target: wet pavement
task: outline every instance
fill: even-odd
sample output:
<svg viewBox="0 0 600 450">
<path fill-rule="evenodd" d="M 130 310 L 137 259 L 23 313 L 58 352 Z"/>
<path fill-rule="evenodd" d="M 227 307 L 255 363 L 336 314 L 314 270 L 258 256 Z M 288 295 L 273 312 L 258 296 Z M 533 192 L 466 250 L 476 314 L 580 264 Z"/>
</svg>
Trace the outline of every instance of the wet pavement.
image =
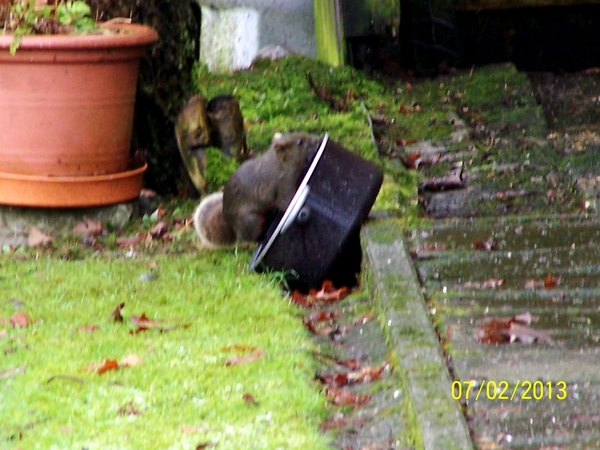
<svg viewBox="0 0 600 450">
<path fill-rule="evenodd" d="M 462 168 L 466 185 L 461 189 L 423 194 L 425 211 L 436 220 L 425 220 L 406 234 L 402 225 L 392 220 L 375 220 L 364 227 L 363 239 L 369 270 L 367 278 L 381 311 L 389 351 L 397 356 L 397 367 L 406 382 L 405 394 L 421 437 L 412 448 L 440 449 L 465 448 L 494 449 L 600 449 L 600 221 L 597 217 L 599 173 L 595 124 L 571 117 L 567 128 L 559 129 L 538 124 L 537 134 L 529 134 L 526 126 L 518 137 L 494 134 L 485 160 L 476 160 L 481 148 L 471 148 L 460 165 L 453 159 L 447 170 Z M 424 168 L 426 178 L 441 173 L 439 168 Z M 517 179 L 531 182 L 526 188 L 510 182 Z M 507 151 L 525 143 L 517 153 Z M 504 180 L 494 186 L 486 180 Z M 570 90 L 575 82 L 569 76 Z M 544 116 L 550 115 L 545 104 Z"/>
<path fill-rule="evenodd" d="M 600 246 L 600 227 L 595 219 L 578 216 L 529 219 L 511 218 L 491 220 L 458 221 L 454 220 L 434 224 L 429 228 L 414 231 L 409 238 L 415 257 L 418 275 L 426 289 L 429 311 L 434 317 L 451 361 L 450 368 L 456 381 L 454 394 L 468 409 L 468 417 L 479 446 L 496 444 L 518 449 L 559 448 L 586 448 L 600 448 L 600 263 L 598 257 Z M 513 317 L 528 312 L 535 318 L 530 324 L 516 329 L 514 342 L 485 344 L 478 341 L 484 323 L 491 318 Z M 467 400 L 467 387 L 473 383 Z"/>
</svg>

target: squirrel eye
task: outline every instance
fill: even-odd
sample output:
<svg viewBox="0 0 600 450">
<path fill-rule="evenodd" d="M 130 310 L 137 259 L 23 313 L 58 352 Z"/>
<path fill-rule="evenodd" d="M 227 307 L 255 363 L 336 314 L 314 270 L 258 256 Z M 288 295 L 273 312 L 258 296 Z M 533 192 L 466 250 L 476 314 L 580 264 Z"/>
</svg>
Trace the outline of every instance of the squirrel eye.
<svg viewBox="0 0 600 450">
<path fill-rule="evenodd" d="M 299 139 L 296 141 L 296 145 L 298 146 L 302 146 L 303 144 L 303 139 Z"/>
</svg>

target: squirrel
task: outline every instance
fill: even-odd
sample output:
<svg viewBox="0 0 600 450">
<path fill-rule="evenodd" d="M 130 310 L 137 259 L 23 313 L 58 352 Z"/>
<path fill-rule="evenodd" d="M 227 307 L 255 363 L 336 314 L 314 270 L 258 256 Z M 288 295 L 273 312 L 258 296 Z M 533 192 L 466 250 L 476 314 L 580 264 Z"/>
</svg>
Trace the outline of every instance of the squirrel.
<svg viewBox="0 0 600 450">
<path fill-rule="evenodd" d="M 265 231 L 266 215 L 274 211 L 285 211 L 295 193 L 301 173 L 310 159 L 316 152 L 320 138 L 309 134 L 296 132 L 287 134 L 276 133 L 268 150 L 259 156 L 245 161 L 232 175 L 221 192 L 214 193 L 204 198 L 196 209 L 193 216 L 195 229 L 203 246 L 209 248 L 219 248 L 241 241 L 257 241 Z"/>
</svg>

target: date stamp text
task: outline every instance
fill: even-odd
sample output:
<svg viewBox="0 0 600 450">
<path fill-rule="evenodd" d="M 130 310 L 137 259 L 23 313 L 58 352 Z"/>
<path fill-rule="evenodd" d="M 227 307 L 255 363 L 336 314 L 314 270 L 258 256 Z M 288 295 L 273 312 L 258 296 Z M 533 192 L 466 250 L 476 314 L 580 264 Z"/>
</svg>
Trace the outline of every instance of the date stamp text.
<svg viewBox="0 0 600 450">
<path fill-rule="evenodd" d="M 478 381 L 468 380 L 470 381 L 454 381 L 452 384 L 452 398 L 456 400 L 485 400 L 528 400 L 532 401 L 549 400 L 565 400 L 567 397 L 567 385 L 565 381 L 551 382 L 553 381 L 538 381 L 518 380 L 515 382 L 486 380 Z"/>
</svg>

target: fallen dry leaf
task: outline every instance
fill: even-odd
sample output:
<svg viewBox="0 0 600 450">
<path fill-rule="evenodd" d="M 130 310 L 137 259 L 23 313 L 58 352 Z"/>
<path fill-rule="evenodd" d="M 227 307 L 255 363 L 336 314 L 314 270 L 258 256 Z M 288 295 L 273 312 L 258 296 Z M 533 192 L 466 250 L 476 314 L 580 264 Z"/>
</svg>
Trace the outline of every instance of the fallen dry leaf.
<svg viewBox="0 0 600 450">
<path fill-rule="evenodd" d="M 120 303 L 111 313 L 110 317 L 110 321 L 115 322 L 123 322 L 124 320 L 121 314 L 122 309 L 125 305 L 125 303 Z"/>
<path fill-rule="evenodd" d="M 542 343 L 553 343 L 549 336 L 543 332 L 534 330 L 526 326 L 536 317 L 527 312 L 507 318 L 500 318 L 494 317 L 485 319 L 479 327 L 475 331 L 473 336 L 478 343 L 489 344 L 496 344 L 520 342 L 524 344 L 531 344 L 535 342 Z"/>
<path fill-rule="evenodd" d="M 343 386 L 361 383 L 368 383 L 380 379 L 383 371 L 390 365 L 386 362 L 376 367 L 367 366 L 357 371 L 350 371 L 345 373 L 325 374 L 320 374 L 316 377 L 324 383 L 332 387 L 343 387 Z"/>
<path fill-rule="evenodd" d="M 130 401 L 125 405 L 121 407 L 117 410 L 117 414 L 120 415 L 139 415 L 143 414 L 137 407 L 134 403 Z"/>
<path fill-rule="evenodd" d="M 149 319 L 143 312 L 141 316 L 137 316 L 133 315 L 131 319 L 132 324 L 137 328 L 130 330 L 130 334 L 135 334 L 149 330 L 156 330 L 160 332 L 168 332 L 174 330 L 178 328 L 188 328 L 191 324 L 184 324 L 168 325 L 161 321 L 157 321 Z"/>
<path fill-rule="evenodd" d="M 346 417 L 342 414 L 333 416 L 327 419 L 322 422 L 320 428 L 322 432 L 344 428 L 351 426 L 355 427 L 359 427 L 366 421 L 366 417 Z"/>
<path fill-rule="evenodd" d="M 258 403 L 255 399 L 254 396 L 248 393 L 244 393 L 242 397 L 244 401 L 244 402 L 255 405 L 258 405 Z"/>
<path fill-rule="evenodd" d="M 27 367 L 27 365 L 21 365 L 23 366 L 18 366 L 13 368 L 1 370 L 0 373 L 0 379 L 7 379 L 20 374 L 24 373 Z"/>
<path fill-rule="evenodd" d="M 100 235 L 104 230 L 102 224 L 100 220 L 94 220 L 90 218 L 86 218 L 82 221 L 78 222 L 72 230 L 73 234 L 94 235 Z"/>
<path fill-rule="evenodd" d="M 554 278 L 549 272 L 543 280 L 529 279 L 525 281 L 524 289 L 528 290 L 545 289 L 552 289 L 560 284 L 560 277 Z"/>
<path fill-rule="evenodd" d="M 46 234 L 37 227 L 31 227 L 28 231 L 28 246 L 31 247 L 45 246 L 51 243 L 53 240 L 52 236 Z"/>
<path fill-rule="evenodd" d="M 491 236 L 485 241 L 476 241 L 473 243 L 473 247 L 475 250 L 486 251 L 492 251 L 497 249 L 497 244 L 493 236 Z"/>
<path fill-rule="evenodd" d="M 140 235 L 136 235 L 134 236 L 124 237 L 120 237 L 116 239 L 116 245 L 123 247 L 135 246 L 142 242 L 144 238 L 144 237 Z"/>
<path fill-rule="evenodd" d="M 298 305 L 306 308 L 310 308 L 322 304 L 338 301 L 350 294 L 351 290 L 347 287 L 342 287 L 338 289 L 335 288 L 331 281 L 325 280 L 322 285 L 321 289 L 311 289 L 306 296 L 298 291 L 293 291 L 291 298 L 291 302 Z"/>
<path fill-rule="evenodd" d="M 126 356 L 119 362 L 119 367 L 131 367 L 136 366 L 142 363 L 143 359 L 138 356 L 134 354 L 130 354 Z"/>
<path fill-rule="evenodd" d="M 77 329 L 77 331 L 82 332 L 93 332 L 98 330 L 101 328 L 97 325 L 91 324 L 87 325 L 80 325 Z"/>
<path fill-rule="evenodd" d="M 160 221 L 154 225 L 149 231 L 149 234 L 152 238 L 157 239 L 163 237 L 168 230 L 168 225 L 165 221 Z"/>
<path fill-rule="evenodd" d="M 340 300 L 344 298 L 350 293 L 350 289 L 346 287 L 342 287 L 338 289 L 336 289 L 331 281 L 328 280 L 324 281 L 320 290 L 310 290 L 308 295 L 318 302 L 329 302 L 336 301 Z"/>
<path fill-rule="evenodd" d="M 461 168 L 461 171 L 452 173 L 446 176 L 440 177 L 430 178 L 423 181 L 419 184 L 419 188 L 426 191 L 433 192 L 439 192 L 451 190 L 462 189 L 466 187 L 466 182 L 463 176 L 463 172 Z"/>
<path fill-rule="evenodd" d="M 544 287 L 547 288 L 551 288 L 555 287 L 559 284 L 560 280 L 561 279 L 553 277 L 549 272 L 545 277 L 544 282 Z"/>
<path fill-rule="evenodd" d="M 265 354 L 264 350 L 259 348 L 249 353 L 242 355 L 235 355 L 231 357 L 226 360 L 225 365 L 228 366 L 239 365 L 247 363 L 252 362 L 260 358 Z"/>
<path fill-rule="evenodd" d="M 16 312 L 10 317 L 9 322 L 13 327 L 19 328 L 23 328 L 28 326 L 32 324 L 33 322 L 26 313 L 22 312 L 18 311 L 20 312 Z"/>
<path fill-rule="evenodd" d="M 371 401 L 371 395 L 366 395 L 356 394 L 348 390 L 332 387 L 327 387 L 325 393 L 328 398 L 336 405 L 341 406 L 348 406 L 359 407 Z"/>
<path fill-rule="evenodd" d="M 99 366 L 97 364 L 94 368 L 94 366 L 90 366 L 90 370 L 96 371 L 98 374 L 102 374 L 106 372 L 111 370 L 115 370 L 119 368 L 119 364 L 117 360 L 111 359 L 106 359 L 103 364 L 102 362 Z"/>
<path fill-rule="evenodd" d="M 337 326 L 333 326 L 329 324 L 324 324 L 320 323 L 318 324 L 310 320 L 304 318 L 303 322 L 307 329 L 316 335 L 323 336 L 329 336 L 337 330 Z"/>
</svg>

